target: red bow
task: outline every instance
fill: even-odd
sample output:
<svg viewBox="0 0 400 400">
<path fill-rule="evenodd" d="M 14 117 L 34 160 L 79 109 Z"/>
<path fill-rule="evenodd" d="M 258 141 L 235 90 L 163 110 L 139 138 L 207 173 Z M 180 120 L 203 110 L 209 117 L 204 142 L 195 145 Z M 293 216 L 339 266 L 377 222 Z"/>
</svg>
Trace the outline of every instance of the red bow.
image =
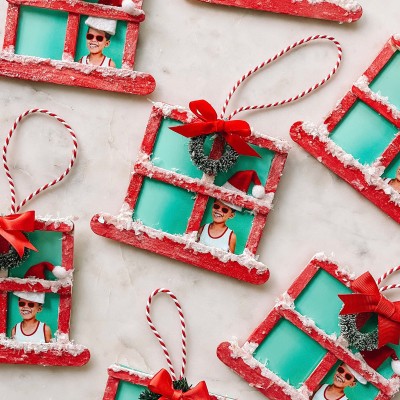
<svg viewBox="0 0 400 400">
<path fill-rule="evenodd" d="M 206 384 L 203 380 L 193 388 L 186 392 L 182 392 L 181 390 L 175 390 L 173 387 L 173 382 L 167 370 L 161 369 L 151 380 L 147 388 L 152 392 L 158 394 L 162 396 L 159 400 L 211 400 Z"/>
<path fill-rule="evenodd" d="M 339 315 L 366 313 L 378 313 L 378 346 L 379 348 L 389 343 L 398 344 L 400 337 L 400 301 L 392 302 L 385 298 L 379 291 L 377 284 L 368 271 L 353 281 L 351 288 L 358 293 L 339 295 L 339 298 L 343 301 L 344 306 Z"/>
<path fill-rule="evenodd" d="M 202 122 L 189 123 L 181 126 L 171 127 L 170 129 L 188 138 L 191 138 L 203 135 L 207 135 L 215 132 L 221 133 L 224 139 L 237 153 L 242 155 L 260 157 L 260 155 L 243 139 L 251 135 L 251 129 L 249 125 L 246 121 L 241 120 L 225 121 L 217 118 L 217 114 L 214 108 L 205 100 L 197 100 L 189 103 L 189 108 Z"/>
<path fill-rule="evenodd" d="M 26 248 L 37 251 L 37 249 L 31 244 L 27 238 L 22 232 L 30 232 L 34 231 L 35 219 L 35 211 L 29 211 L 21 214 L 14 214 L 6 216 L 0 216 L 0 236 L 2 237 L 15 248 L 15 249 L 21 258 Z"/>
</svg>

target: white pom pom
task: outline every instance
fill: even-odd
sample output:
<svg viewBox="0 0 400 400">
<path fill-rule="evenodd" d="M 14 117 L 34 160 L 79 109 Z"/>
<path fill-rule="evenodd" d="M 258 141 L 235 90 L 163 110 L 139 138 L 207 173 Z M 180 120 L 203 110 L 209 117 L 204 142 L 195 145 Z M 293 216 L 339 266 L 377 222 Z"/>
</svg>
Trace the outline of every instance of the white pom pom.
<svg viewBox="0 0 400 400">
<path fill-rule="evenodd" d="M 393 370 L 393 371 L 396 375 L 400 375 L 400 360 L 392 360 L 391 362 L 391 366 Z"/>
<path fill-rule="evenodd" d="M 137 15 L 138 11 L 138 10 L 133 1 L 131 0 L 123 0 L 122 3 L 122 9 L 127 13 L 133 15 Z"/>
<path fill-rule="evenodd" d="M 259 185 L 254 185 L 252 189 L 252 195 L 256 198 L 260 199 L 264 197 L 265 195 L 265 190 L 263 186 Z"/>
<path fill-rule="evenodd" d="M 55 266 L 52 271 L 53 275 L 57 278 L 59 279 L 63 279 L 67 277 L 68 275 L 68 273 L 64 267 L 59 266 Z"/>
</svg>

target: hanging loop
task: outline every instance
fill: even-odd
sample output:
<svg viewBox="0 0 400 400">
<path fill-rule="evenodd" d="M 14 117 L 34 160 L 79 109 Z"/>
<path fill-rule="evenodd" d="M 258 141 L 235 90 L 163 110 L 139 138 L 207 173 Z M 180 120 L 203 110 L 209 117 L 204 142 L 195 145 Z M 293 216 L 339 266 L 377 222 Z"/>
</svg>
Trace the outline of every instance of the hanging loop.
<svg viewBox="0 0 400 400">
<path fill-rule="evenodd" d="M 152 321 L 150 313 L 152 301 L 155 296 L 160 293 L 165 293 L 169 295 L 174 302 L 178 311 L 181 325 L 182 351 L 182 366 L 180 374 L 179 379 L 183 379 L 186 365 L 186 326 L 183 312 L 179 302 L 176 296 L 169 289 L 163 288 L 159 288 L 152 292 L 148 299 L 146 307 L 146 317 L 149 325 L 152 331 L 158 340 L 161 346 L 165 356 L 173 380 L 177 380 L 175 372 L 168 350 L 164 341 L 154 325 Z"/>
</svg>

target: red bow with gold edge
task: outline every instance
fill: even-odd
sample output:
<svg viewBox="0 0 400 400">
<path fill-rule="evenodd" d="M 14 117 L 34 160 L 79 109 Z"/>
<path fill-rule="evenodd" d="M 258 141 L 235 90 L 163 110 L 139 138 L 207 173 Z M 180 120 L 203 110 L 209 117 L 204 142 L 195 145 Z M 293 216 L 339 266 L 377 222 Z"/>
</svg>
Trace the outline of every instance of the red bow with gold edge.
<svg viewBox="0 0 400 400">
<path fill-rule="evenodd" d="M 36 251 L 38 250 L 31 244 L 27 238 L 22 232 L 30 232 L 34 231 L 35 217 L 35 211 L 28 211 L 21 214 L 14 214 L 6 216 L 0 216 L 0 236 L 2 237 L 15 248 L 15 249 L 21 258 L 24 253 L 26 247 L 27 248 Z"/>
<path fill-rule="evenodd" d="M 170 127 L 170 129 L 188 138 L 211 134 L 212 133 L 220 133 L 224 139 L 238 154 L 247 156 L 262 157 L 243 139 L 251 135 L 251 130 L 250 126 L 246 121 L 240 120 L 231 120 L 227 121 L 217 118 L 217 114 L 214 108 L 206 100 L 197 100 L 189 103 L 189 108 L 202 122 L 195 122 L 182 125 L 183 126 Z"/>
<path fill-rule="evenodd" d="M 379 290 L 378 286 L 374 279 L 368 271 L 352 282 L 351 288 L 357 293 L 338 295 L 343 302 L 344 306 L 339 315 L 367 313 L 378 313 L 378 346 L 379 348 L 389 343 L 398 344 L 400 337 L 400 301 L 392 302 L 384 297 Z"/>
<path fill-rule="evenodd" d="M 159 400 L 211 400 L 205 381 L 202 381 L 193 388 L 186 392 L 182 392 L 181 390 L 175 390 L 173 386 L 173 382 L 167 370 L 161 369 L 151 380 L 147 388 L 152 392 L 158 394 L 162 396 Z"/>
</svg>

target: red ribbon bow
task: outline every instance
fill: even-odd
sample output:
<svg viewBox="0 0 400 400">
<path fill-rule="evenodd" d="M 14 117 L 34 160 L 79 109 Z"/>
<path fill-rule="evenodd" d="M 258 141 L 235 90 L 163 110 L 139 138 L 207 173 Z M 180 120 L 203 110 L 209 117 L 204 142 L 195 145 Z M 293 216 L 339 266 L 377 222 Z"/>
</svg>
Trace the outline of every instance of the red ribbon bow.
<svg viewBox="0 0 400 400">
<path fill-rule="evenodd" d="M 207 135 L 213 133 L 220 133 L 228 144 L 239 154 L 249 156 L 260 157 L 260 155 L 243 139 L 251 135 L 251 130 L 250 126 L 246 121 L 240 120 L 230 120 L 226 121 L 217 118 L 217 114 L 214 108 L 206 100 L 197 100 L 189 103 L 189 108 L 202 122 L 189 123 L 181 126 L 171 127 L 170 129 L 188 138 L 191 138 L 203 135 Z"/>
<path fill-rule="evenodd" d="M 21 258 L 24 253 L 26 247 L 32 250 L 37 251 L 37 249 L 31 244 L 27 238 L 22 232 L 30 232 L 34 231 L 35 219 L 35 211 L 28 211 L 21 214 L 14 214 L 6 216 L 0 216 L 0 236 L 2 237 L 15 248 L 15 249 Z"/>
<path fill-rule="evenodd" d="M 161 369 L 151 380 L 147 388 L 154 393 L 158 394 L 162 396 L 159 400 L 211 400 L 206 384 L 203 380 L 193 388 L 186 392 L 182 392 L 181 390 L 175 390 L 173 387 L 173 382 L 167 370 Z"/>
<path fill-rule="evenodd" d="M 379 290 L 378 286 L 374 279 L 368 271 L 354 280 L 351 286 L 356 293 L 339 295 L 339 298 L 343 301 L 344 306 L 339 315 L 366 313 L 378 313 L 378 344 L 379 348 L 389 343 L 398 344 L 400 339 L 400 301 L 392 302 L 384 297 Z"/>
</svg>

